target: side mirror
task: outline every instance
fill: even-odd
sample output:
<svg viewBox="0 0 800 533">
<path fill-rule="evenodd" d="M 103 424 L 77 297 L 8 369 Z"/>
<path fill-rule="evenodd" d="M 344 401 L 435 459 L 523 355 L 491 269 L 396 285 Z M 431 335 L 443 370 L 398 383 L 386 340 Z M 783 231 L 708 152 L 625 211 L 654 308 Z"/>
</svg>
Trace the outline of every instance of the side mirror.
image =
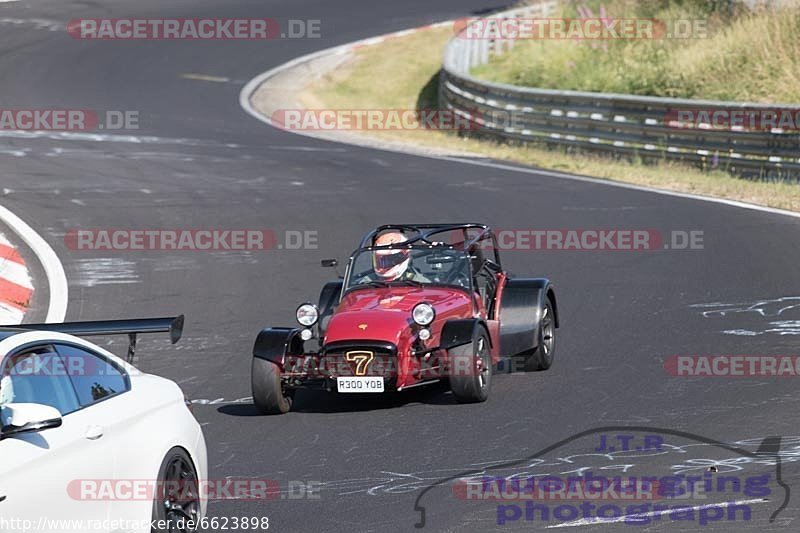
<svg viewBox="0 0 800 533">
<path fill-rule="evenodd" d="M 325 259 L 321 261 L 321 266 L 324 268 L 334 268 L 337 276 L 339 279 L 343 279 L 342 274 L 338 270 L 338 259 Z"/>
<path fill-rule="evenodd" d="M 10 403 L 0 408 L 0 439 L 24 433 L 36 432 L 52 428 L 60 427 L 62 423 L 60 412 L 53 407 L 41 404 L 29 403 Z"/>
</svg>

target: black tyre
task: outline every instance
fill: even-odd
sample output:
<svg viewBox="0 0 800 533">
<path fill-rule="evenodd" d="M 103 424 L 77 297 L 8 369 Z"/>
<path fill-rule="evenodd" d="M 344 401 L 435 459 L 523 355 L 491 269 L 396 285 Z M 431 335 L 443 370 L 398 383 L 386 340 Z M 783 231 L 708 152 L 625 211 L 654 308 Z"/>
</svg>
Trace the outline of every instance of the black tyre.
<svg viewBox="0 0 800 533">
<path fill-rule="evenodd" d="M 530 371 L 543 371 L 549 369 L 553 363 L 555 348 L 555 318 L 550 300 L 548 299 L 545 306 L 540 320 L 538 345 L 527 358 L 525 362 L 525 370 Z"/>
<path fill-rule="evenodd" d="M 472 340 L 469 344 L 450 349 L 450 372 L 449 381 L 451 390 L 459 403 L 473 403 L 485 401 L 488 397 L 491 384 L 492 370 L 492 363 L 488 336 L 482 328 L 478 328 Z"/>
<path fill-rule="evenodd" d="M 167 453 L 160 467 L 158 475 L 158 482 L 154 496 L 152 517 L 153 521 L 152 532 L 191 533 L 197 531 L 200 508 L 200 499 L 197 475 L 193 462 L 184 448 L 174 447 Z"/>
<path fill-rule="evenodd" d="M 275 363 L 254 357 L 251 370 L 252 392 L 254 403 L 261 412 L 267 414 L 286 414 L 291 408 L 293 397 L 293 391 L 284 391 L 282 386 L 280 369 Z"/>
</svg>

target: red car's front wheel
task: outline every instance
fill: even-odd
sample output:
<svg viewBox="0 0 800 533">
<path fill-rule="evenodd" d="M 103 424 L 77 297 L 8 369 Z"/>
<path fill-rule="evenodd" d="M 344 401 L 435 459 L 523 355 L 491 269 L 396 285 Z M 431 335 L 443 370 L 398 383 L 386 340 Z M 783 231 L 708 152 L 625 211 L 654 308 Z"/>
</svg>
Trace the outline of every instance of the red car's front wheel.
<svg viewBox="0 0 800 533">
<path fill-rule="evenodd" d="M 251 370 L 252 390 L 254 404 L 262 412 L 266 414 L 283 414 L 288 412 L 291 408 L 293 398 L 292 391 L 283 391 L 280 368 L 274 363 L 254 356 Z"/>
<path fill-rule="evenodd" d="M 450 388 L 459 403 L 473 403 L 485 401 L 488 397 L 491 384 L 492 372 L 492 363 L 489 343 L 487 335 L 482 329 L 478 328 L 469 344 L 450 349 Z"/>
</svg>

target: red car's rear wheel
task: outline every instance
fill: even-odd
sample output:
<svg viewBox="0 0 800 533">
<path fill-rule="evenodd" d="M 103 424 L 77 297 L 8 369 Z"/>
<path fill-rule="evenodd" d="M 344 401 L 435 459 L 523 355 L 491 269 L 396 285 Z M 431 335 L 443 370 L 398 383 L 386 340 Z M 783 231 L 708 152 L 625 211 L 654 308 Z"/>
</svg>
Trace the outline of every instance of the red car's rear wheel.
<svg viewBox="0 0 800 533">
<path fill-rule="evenodd" d="M 526 362 L 526 370 L 533 371 L 540 371 L 549 369 L 553 362 L 555 347 L 555 318 L 551 303 L 547 300 L 540 320 L 538 345 L 529 356 Z"/>
</svg>

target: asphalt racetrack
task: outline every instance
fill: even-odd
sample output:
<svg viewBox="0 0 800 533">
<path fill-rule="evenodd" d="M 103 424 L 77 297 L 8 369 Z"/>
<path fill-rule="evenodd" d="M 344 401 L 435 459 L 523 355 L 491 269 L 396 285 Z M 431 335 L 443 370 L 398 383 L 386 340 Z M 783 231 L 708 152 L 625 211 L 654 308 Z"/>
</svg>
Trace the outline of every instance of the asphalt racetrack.
<svg viewBox="0 0 800 533">
<path fill-rule="evenodd" d="M 151 0 L 125 1 L 25 0 L 0 4 L 0 102 L 5 108 L 137 110 L 141 130 L 103 136 L 26 136 L 0 132 L 2 204 L 27 221 L 58 252 L 69 281 L 68 321 L 187 314 L 184 339 L 173 348 L 159 338 L 140 341 L 138 367 L 177 381 L 191 399 L 208 441 L 210 477 L 276 479 L 282 492 L 270 501 L 231 500 L 210 502 L 211 517 L 269 516 L 271 531 L 412 531 L 422 518 L 428 531 L 489 531 L 567 525 L 588 530 L 704 531 L 797 530 L 799 490 L 770 522 L 787 495 L 777 483 L 775 463 L 780 456 L 782 481 L 791 489 L 797 485 L 800 443 L 798 378 L 690 378 L 669 376 L 663 364 L 672 355 L 800 355 L 800 281 L 800 220 L 776 214 L 590 182 L 368 149 L 298 136 L 272 128 L 248 116 L 239 105 L 239 91 L 252 77 L 301 55 L 338 44 L 502 7 L 479 0 L 372 2 L 309 0 Z M 249 398 L 252 342 L 262 326 L 292 326 L 297 304 L 314 299 L 333 272 L 319 268 L 320 258 L 345 258 L 369 228 L 386 222 L 477 221 L 502 229 L 646 229 L 662 233 L 702 231 L 703 249 L 632 251 L 505 251 L 503 265 L 516 274 L 551 277 L 558 291 L 561 320 L 555 365 L 545 373 L 496 374 L 490 399 L 484 404 L 458 405 L 443 388 L 421 389 L 379 399 L 300 393 L 294 411 L 284 416 L 259 416 Z M 773 489 L 768 496 L 724 495 L 726 501 L 752 501 L 751 521 L 652 520 L 645 525 L 531 519 L 493 501 L 463 501 L 445 479 L 473 473 L 557 475 L 589 468 L 657 476 L 704 471 L 714 463 L 739 476 L 768 473 Z M 262 41 L 93 41 L 72 39 L 63 28 L 69 20 L 84 17 L 228 17 L 321 20 L 321 38 Z M 256 252 L 80 251 L 64 243 L 70 229 L 239 228 L 317 232 L 318 248 Z M 668 446 L 656 453 L 601 454 L 598 434 L 662 435 Z M 581 431 L 633 425 L 637 430 L 608 429 L 554 446 Z M 709 441 L 734 444 L 751 455 L 715 447 Z M 41 319 L 45 303 L 33 307 L 29 320 Z M 312 487 L 313 497 L 298 497 L 299 486 Z"/>
</svg>

